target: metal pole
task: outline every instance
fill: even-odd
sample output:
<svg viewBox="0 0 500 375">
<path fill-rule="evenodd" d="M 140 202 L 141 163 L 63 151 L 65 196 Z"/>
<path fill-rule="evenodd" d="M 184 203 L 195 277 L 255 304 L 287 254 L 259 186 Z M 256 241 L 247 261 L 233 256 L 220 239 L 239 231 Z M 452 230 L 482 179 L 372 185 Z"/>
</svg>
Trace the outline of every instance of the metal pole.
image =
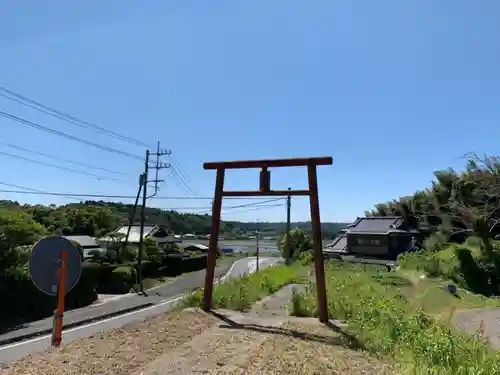
<svg viewBox="0 0 500 375">
<path fill-rule="evenodd" d="M 287 195 L 287 218 L 286 227 L 285 248 L 285 260 L 286 264 L 290 264 L 291 260 L 291 243 L 290 238 L 291 216 L 291 195 Z M 292 190 L 288 187 L 288 191 Z"/>
<path fill-rule="evenodd" d="M 320 217 L 318 188 L 317 183 L 317 176 L 316 165 L 308 165 L 308 175 L 310 195 L 310 205 L 314 253 L 316 281 L 317 297 L 319 318 L 320 322 L 325 323 L 329 321 L 328 311 L 325 276 L 323 252 L 322 251 L 322 241 Z"/>
<path fill-rule="evenodd" d="M 256 238 L 256 245 L 257 249 L 256 252 L 256 270 L 258 273 L 259 269 L 259 256 L 260 252 L 259 245 L 259 221 L 257 220 Z"/>
<path fill-rule="evenodd" d="M 61 255 L 57 295 L 57 307 L 54 313 L 53 329 L 52 334 L 51 345 L 55 347 L 59 347 L 62 340 L 63 316 L 64 312 L 65 290 L 65 284 L 67 269 L 67 257 L 68 255 L 66 251 L 62 251 Z"/>
<path fill-rule="evenodd" d="M 207 259 L 207 265 L 205 283 L 203 305 L 203 309 L 206 311 L 210 311 L 212 306 L 212 300 L 213 286 L 215 270 L 220 223 L 222 200 L 222 196 L 224 185 L 224 181 L 225 169 L 221 168 L 217 170 L 214 198 L 212 208 L 212 224 L 210 241 Z"/>
<path fill-rule="evenodd" d="M 149 170 L 149 150 L 147 150 L 146 155 L 145 168 L 143 176 L 143 193 L 141 210 L 140 219 L 140 231 L 139 246 L 137 263 L 138 271 L 137 269 L 139 288 L 140 294 L 144 294 L 144 290 L 142 272 L 142 261 L 144 242 L 144 234 L 145 214 L 145 210 L 147 195 L 148 172 Z"/>
</svg>

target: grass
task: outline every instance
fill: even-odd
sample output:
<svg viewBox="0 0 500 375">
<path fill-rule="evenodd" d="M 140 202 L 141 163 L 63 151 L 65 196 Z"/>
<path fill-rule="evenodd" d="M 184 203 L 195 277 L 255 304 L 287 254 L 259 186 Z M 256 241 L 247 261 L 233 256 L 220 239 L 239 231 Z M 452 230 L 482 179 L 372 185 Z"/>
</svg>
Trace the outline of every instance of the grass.
<svg viewBox="0 0 500 375">
<path fill-rule="evenodd" d="M 275 293 L 285 285 L 293 283 L 300 282 L 304 269 L 298 266 L 287 267 L 285 266 L 277 266 L 267 268 L 259 272 L 239 278 L 235 278 L 215 286 L 213 296 L 213 308 L 224 308 L 242 311 L 250 309 L 253 303 L 268 295 Z M 197 307 L 202 305 L 203 293 L 203 289 L 187 295 L 180 305 L 181 308 L 190 307 Z"/>
<path fill-rule="evenodd" d="M 459 290 L 460 298 L 455 297 L 444 290 L 444 282 L 434 279 L 421 279 L 418 273 L 406 272 L 390 273 L 376 266 L 356 265 L 328 261 L 326 272 L 330 316 L 344 320 L 348 323 L 348 330 L 357 337 L 365 349 L 382 358 L 389 358 L 401 365 L 401 373 L 422 374 L 500 374 L 500 358 L 482 339 L 475 339 L 453 330 L 450 320 L 456 309 L 497 305 L 499 302 Z M 306 293 L 294 295 L 292 303 L 293 314 L 301 316 L 316 316 L 316 292 L 311 282 Z"/>
</svg>

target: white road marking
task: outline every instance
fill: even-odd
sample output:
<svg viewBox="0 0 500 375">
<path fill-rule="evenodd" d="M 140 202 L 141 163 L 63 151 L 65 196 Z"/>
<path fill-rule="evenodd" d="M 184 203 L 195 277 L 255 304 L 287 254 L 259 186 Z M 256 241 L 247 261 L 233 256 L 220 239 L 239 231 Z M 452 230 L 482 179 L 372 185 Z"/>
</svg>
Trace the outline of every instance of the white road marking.
<svg viewBox="0 0 500 375">
<path fill-rule="evenodd" d="M 184 295 L 177 297 L 161 302 L 152 306 L 150 306 L 124 314 L 83 325 L 73 328 L 64 330 L 63 334 L 73 332 L 109 322 L 146 311 L 176 302 L 184 298 Z M 7 345 L 0 347 L 0 351 L 19 346 L 40 341 L 52 336 L 49 334 L 42 336 L 36 338 Z M 215 285 L 226 280 L 234 269 L 238 262 L 246 261 L 246 259 L 241 259 L 234 262 L 226 274 L 214 282 Z"/>
</svg>

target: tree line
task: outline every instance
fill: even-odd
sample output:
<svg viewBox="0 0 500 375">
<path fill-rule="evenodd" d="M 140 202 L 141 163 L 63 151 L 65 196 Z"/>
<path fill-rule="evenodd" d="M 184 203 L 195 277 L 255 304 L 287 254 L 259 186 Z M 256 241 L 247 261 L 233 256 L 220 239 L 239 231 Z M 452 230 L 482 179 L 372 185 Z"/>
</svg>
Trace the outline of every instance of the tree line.
<svg viewBox="0 0 500 375">
<path fill-rule="evenodd" d="M 59 206 L 53 205 L 35 205 L 23 204 L 13 201 L 0 201 L 0 269 L 4 269 L 14 254 L 15 248 L 24 245 L 30 245 L 39 239 L 49 234 L 62 235 L 87 235 L 93 237 L 100 237 L 115 230 L 122 225 L 128 224 L 133 205 L 118 202 L 86 201 Z M 150 207 L 146 207 L 145 211 L 146 223 L 163 226 L 174 233 L 181 234 L 191 233 L 200 234 L 208 234 L 211 230 L 211 216 L 207 214 L 203 215 L 190 214 L 173 211 L 168 211 Z M 256 228 L 254 223 L 246 223 L 222 221 L 220 228 L 221 233 L 233 233 L 248 232 Z M 323 234 L 326 239 L 333 236 L 346 225 L 334 223 L 323 223 Z M 281 233 L 285 231 L 286 223 L 262 223 L 258 229 Z M 294 223 L 291 225 L 310 229 L 310 223 Z"/>
<path fill-rule="evenodd" d="M 466 157 L 467 162 L 464 170 L 460 172 L 450 169 L 435 171 L 435 180 L 428 188 L 390 202 L 378 204 L 365 214 L 375 216 L 402 215 L 413 226 L 428 232 L 429 236 L 424 242 L 424 251 L 417 255 L 424 264 L 424 268 L 431 269 L 433 274 L 444 276 L 453 280 L 473 291 L 487 295 L 500 295 L 500 227 L 500 158 L 496 156 L 481 156 L 469 153 Z M 452 258 L 440 256 L 443 252 L 452 250 Z"/>
<path fill-rule="evenodd" d="M 377 204 L 374 209 L 364 212 L 369 216 L 401 215 L 413 226 L 436 233 L 445 241 L 460 242 L 469 235 L 477 234 L 486 239 L 494 239 L 500 235 L 500 158 L 496 156 L 487 156 L 481 157 L 476 154 L 468 154 L 466 166 L 462 172 L 458 172 L 450 168 L 434 172 L 435 179 L 429 188 L 417 191 L 413 195 L 401 197 L 390 202 Z"/>
</svg>

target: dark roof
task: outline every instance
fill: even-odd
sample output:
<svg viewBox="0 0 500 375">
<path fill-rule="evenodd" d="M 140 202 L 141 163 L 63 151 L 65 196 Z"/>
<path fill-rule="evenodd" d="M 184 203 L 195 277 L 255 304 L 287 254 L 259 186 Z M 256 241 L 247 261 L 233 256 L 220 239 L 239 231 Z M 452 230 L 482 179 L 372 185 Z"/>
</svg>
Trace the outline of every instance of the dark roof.
<svg viewBox="0 0 500 375">
<path fill-rule="evenodd" d="M 336 237 L 332 243 L 325 246 L 323 250 L 326 252 L 341 252 L 346 251 L 347 243 L 347 236 L 345 235 L 341 235 Z"/>
<path fill-rule="evenodd" d="M 399 216 L 386 216 L 382 217 L 366 217 L 358 218 L 351 224 L 347 226 L 346 230 L 354 230 L 357 232 L 365 231 L 368 232 L 386 232 L 395 229 L 399 229 L 404 223 L 403 217 Z"/>
<path fill-rule="evenodd" d="M 68 240 L 77 242 L 82 248 L 93 247 L 99 247 L 99 245 L 96 240 L 89 236 L 85 235 L 70 235 L 68 236 L 64 236 L 64 238 L 68 239 Z"/>
</svg>

